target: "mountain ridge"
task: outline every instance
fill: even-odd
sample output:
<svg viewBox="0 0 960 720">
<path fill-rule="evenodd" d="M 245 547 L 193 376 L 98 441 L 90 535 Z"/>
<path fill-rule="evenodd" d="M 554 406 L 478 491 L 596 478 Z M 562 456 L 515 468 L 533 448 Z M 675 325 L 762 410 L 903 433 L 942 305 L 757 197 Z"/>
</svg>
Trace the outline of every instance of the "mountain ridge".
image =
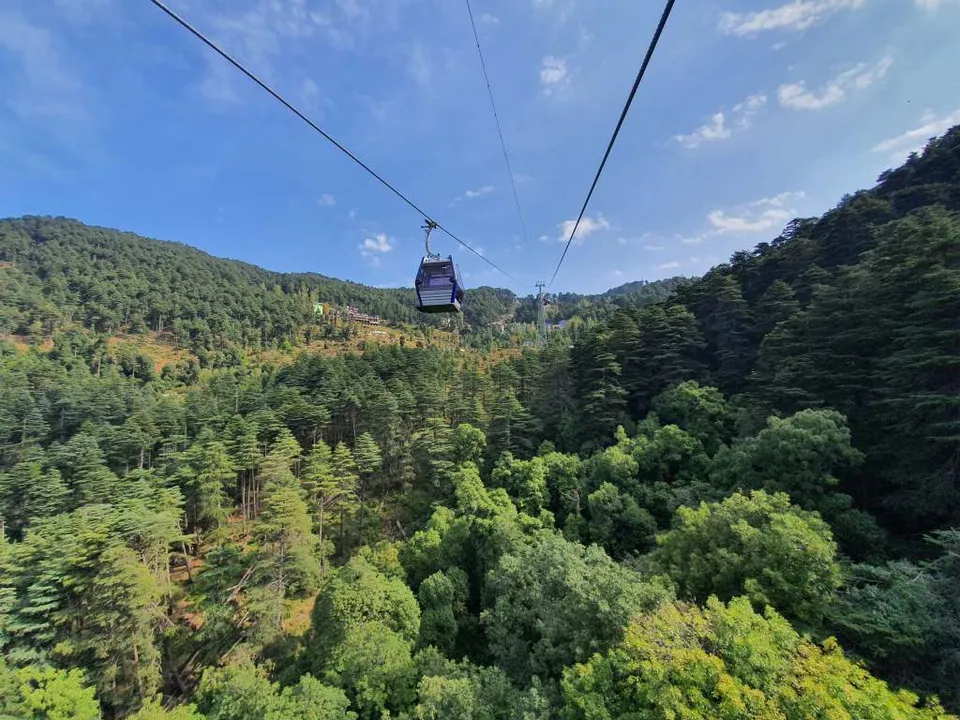
<svg viewBox="0 0 960 720">
<path fill-rule="evenodd" d="M 25 334 L 35 322 L 50 333 L 55 326 L 77 321 L 96 332 L 140 332 L 145 327 L 161 333 L 180 321 L 174 333 L 193 342 L 203 337 L 217 347 L 232 342 L 249 346 L 298 340 L 315 319 L 315 304 L 352 307 L 395 325 L 444 326 L 449 318 L 426 318 L 415 311 L 416 298 L 412 287 L 378 288 L 316 272 L 286 273 L 268 270 L 242 260 L 222 258 L 182 242 L 147 238 L 132 232 L 85 224 L 77 219 L 49 216 L 25 216 L 0 220 L 0 261 L 8 266 L 2 305 L 19 308 L 19 314 L 6 311 L 0 318 L 0 332 Z M 552 316 L 567 319 L 580 312 L 594 317 L 631 302 L 642 304 L 665 299 L 685 278 L 673 278 L 649 283 L 641 281 L 626 293 L 621 286 L 597 295 L 562 294 L 550 296 Z M 534 296 L 520 297 L 509 289 L 482 286 L 470 289 L 464 315 L 468 331 L 490 330 L 506 317 L 520 323 L 531 323 L 537 318 Z"/>
</svg>

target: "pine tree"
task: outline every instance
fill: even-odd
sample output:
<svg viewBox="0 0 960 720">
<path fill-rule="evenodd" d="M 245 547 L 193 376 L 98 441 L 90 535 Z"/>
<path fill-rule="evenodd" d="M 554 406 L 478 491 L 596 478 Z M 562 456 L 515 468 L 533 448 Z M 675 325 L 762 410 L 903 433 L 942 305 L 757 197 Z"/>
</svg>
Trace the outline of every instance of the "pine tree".
<svg viewBox="0 0 960 720">
<path fill-rule="evenodd" d="M 283 613 L 283 601 L 288 595 L 309 592 L 315 589 L 319 578 L 320 568 L 315 552 L 318 540 L 311 530 L 311 521 L 307 506 L 299 494 L 296 487 L 292 484 L 271 485 L 265 494 L 261 515 L 253 529 L 254 537 L 260 545 L 257 552 L 256 583 L 265 588 L 275 600 L 271 620 L 277 630 L 282 629 Z"/>
<path fill-rule="evenodd" d="M 331 456 L 331 468 L 336 481 L 338 494 L 337 509 L 339 513 L 339 532 L 341 543 L 345 540 L 347 520 L 357 510 L 357 492 L 359 481 L 357 466 L 350 450 L 344 443 L 338 443 Z"/>
<path fill-rule="evenodd" d="M 69 490 L 61 479 L 59 471 L 55 469 L 44 470 L 42 452 L 34 451 L 28 458 L 14 466 L 8 473 L 0 473 L 0 517 L 4 521 L 6 533 L 13 537 L 19 537 L 32 518 L 39 518 L 52 516 L 66 509 L 66 503 Z"/>
<path fill-rule="evenodd" d="M 358 437 L 353 453 L 354 458 L 357 469 L 358 482 L 357 487 L 357 497 L 360 515 L 359 519 L 358 534 L 363 535 L 365 531 L 364 525 L 366 496 L 369 489 L 377 489 L 379 476 L 382 464 L 380 449 L 370 434 L 365 432 Z"/>
<path fill-rule="evenodd" d="M 789 319 L 799 311 L 799 306 L 793 290 L 788 283 L 781 279 L 776 279 L 768 288 L 758 303 L 754 311 L 757 321 L 757 332 L 760 337 L 766 336 L 779 324 Z"/>
<path fill-rule="evenodd" d="M 282 427 L 271 448 L 270 453 L 287 460 L 288 469 L 292 471 L 295 475 L 299 475 L 299 468 L 303 451 L 299 443 L 293 435 L 286 427 Z"/>
<path fill-rule="evenodd" d="M 599 448 L 611 442 L 617 427 L 627 422 L 627 392 L 621 383 L 621 368 L 614 353 L 606 349 L 606 338 L 596 333 L 592 333 L 574 348 L 572 362 L 578 388 L 577 394 L 580 398 L 577 416 L 579 420 L 577 438 L 581 448 L 588 452 Z"/>
<path fill-rule="evenodd" d="M 708 351 L 712 350 L 715 360 L 715 376 L 720 387 L 728 393 L 735 393 L 741 388 L 752 365 L 755 348 L 753 337 L 753 321 L 749 306 L 743 298 L 740 286 L 732 277 L 723 277 L 714 290 L 712 307 L 708 315 L 701 320 L 708 343 Z"/>
<path fill-rule="evenodd" d="M 98 503 L 107 503 L 114 499 L 119 485 L 119 479 L 106 467 L 103 454 L 95 437 L 85 433 L 79 433 L 59 449 L 56 455 L 56 460 L 71 491 L 74 507 Z"/>
<path fill-rule="evenodd" d="M 228 435 L 231 439 L 229 447 L 233 462 L 239 473 L 241 509 L 245 520 L 251 519 L 254 515 L 254 489 L 257 471 L 263 457 L 259 445 L 256 433 L 256 429 L 251 423 L 238 416 L 232 420 L 228 429 Z"/>
</svg>

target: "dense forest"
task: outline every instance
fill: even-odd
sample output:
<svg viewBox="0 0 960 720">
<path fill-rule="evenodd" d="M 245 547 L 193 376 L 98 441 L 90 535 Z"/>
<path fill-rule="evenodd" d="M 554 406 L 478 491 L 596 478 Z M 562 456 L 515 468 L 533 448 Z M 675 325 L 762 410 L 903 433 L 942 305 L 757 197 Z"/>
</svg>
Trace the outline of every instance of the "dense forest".
<svg viewBox="0 0 960 720">
<path fill-rule="evenodd" d="M 104 335 L 147 332 L 170 333 L 181 346 L 209 351 L 232 345 L 248 348 L 287 346 L 308 341 L 315 333 L 315 303 L 354 308 L 395 325 L 444 325 L 449 319 L 417 313 L 414 289 L 379 289 L 309 273 L 275 273 L 241 262 L 216 258 L 186 245 L 157 241 L 60 218 L 27 217 L 0 221 L 0 333 L 41 336 L 78 325 Z M 676 278 L 648 283 L 633 283 L 593 297 L 568 293 L 549 296 L 551 319 L 568 319 L 576 315 L 589 321 L 606 319 L 617 308 L 654 303 L 666 299 L 684 279 Z M 510 290 L 481 287 L 472 289 L 464 312 L 465 328 L 487 342 L 497 336 L 496 326 L 514 322 L 533 323 L 538 315 L 535 297 L 519 298 Z"/>
<path fill-rule="evenodd" d="M 570 331 L 557 331 L 547 346 L 486 355 L 429 347 L 368 347 L 361 355 L 291 352 L 273 361 L 240 350 L 230 368 L 180 363 L 162 368 L 129 344 L 104 343 L 103 332 L 187 322 L 213 346 L 297 338 L 297 298 L 315 291 L 306 276 L 282 276 L 62 220 L 25 219 L 2 224 L 4 275 L 0 311 L 7 332 L 38 321 L 29 345 L 0 340 L 0 717 L 163 720 L 347 719 L 602 720 L 652 718 L 874 719 L 947 718 L 960 706 L 960 127 L 823 216 L 793 221 L 780 235 L 651 304 L 627 303 Z M 402 295 L 337 284 L 346 300 L 403 321 Z M 225 288 L 240 283 L 260 290 L 248 299 Z"/>
</svg>

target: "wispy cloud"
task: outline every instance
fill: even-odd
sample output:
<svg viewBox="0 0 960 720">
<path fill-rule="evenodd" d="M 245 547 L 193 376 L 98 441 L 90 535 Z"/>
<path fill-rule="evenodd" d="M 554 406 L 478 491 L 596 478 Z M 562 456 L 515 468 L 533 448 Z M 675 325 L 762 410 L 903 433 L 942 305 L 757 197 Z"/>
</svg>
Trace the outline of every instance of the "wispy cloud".
<svg viewBox="0 0 960 720">
<path fill-rule="evenodd" d="M 577 228 L 576 235 L 573 239 L 574 244 L 579 244 L 587 237 L 600 231 L 610 229 L 611 225 L 602 215 L 598 215 L 596 219 L 584 216 Z M 577 220 L 567 220 L 560 224 L 560 236 L 556 239 L 561 242 L 566 242 L 570 237 Z"/>
<path fill-rule="evenodd" d="M 846 9 L 857 9 L 863 6 L 867 0 L 793 0 L 779 7 L 748 13 L 725 12 L 721 17 L 719 28 L 722 33 L 738 36 L 750 36 L 764 32 L 777 30 L 794 31 L 802 31 L 822 22 L 837 12 Z"/>
<path fill-rule="evenodd" d="M 778 99 L 782 107 L 798 110 L 819 110 L 839 103 L 845 100 L 850 92 L 856 92 L 865 90 L 885 77 L 893 63 L 893 59 L 889 55 L 873 65 L 862 63 L 844 72 L 816 91 L 809 91 L 804 82 L 781 85 L 778 91 Z"/>
<path fill-rule="evenodd" d="M 670 262 L 664 263 L 658 266 L 659 269 L 666 270 L 676 269 L 680 267 L 680 263 L 677 261 L 672 261 Z"/>
<path fill-rule="evenodd" d="M 804 197 L 803 192 L 785 192 L 773 197 L 765 198 L 728 210 L 717 210 L 710 213 L 707 218 L 715 233 L 749 233 L 767 231 L 785 223 L 796 214 L 792 206 L 793 202 Z"/>
<path fill-rule="evenodd" d="M 767 96 L 762 94 L 756 94 L 750 96 L 733 107 L 730 113 L 731 125 L 727 125 L 727 117 L 722 110 L 714 114 L 709 123 L 702 125 L 689 134 L 679 134 L 674 136 L 674 140 L 684 147 L 690 149 L 694 149 L 707 142 L 714 142 L 727 139 L 732 136 L 734 132 L 748 129 L 757 113 L 766 105 Z"/>
<path fill-rule="evenodd" d="M 486 185 L 474 190 L 467 190 L 464 194 L 463 198 L 470 199 L 476 198 L 490 193 L 494 191 L 494 186 L 490 185 Z"/>
<path fill-rule="evenodd" d="M 425 87 L 430 85 L 432 76 L 432 68 L 426 50 L 422 44 L 416 43 L 409 49 L 407 59 L 407 71 L 411 78 L 421 87 Z"/>
<path fill-rule="evenodd" d="M 371 237 L 366 238 L 358 247 L 362 256 L 370 259 L 375 264 L 379 264 L 379 257 L 393 250 L 394 248 L 394 240 L 383 233 L 379 233 Z"/>
<path fill-rule="evenodd" d="M 0 101 L 23 119 L 52 118 L 75 121 L 87 118 L 83 83 L 69 70 L 69 63 L 64 60 L 56 40 L 49 30 L 33 25 L 14 12 L 0 12 L 0 52 L 9 55 L 20 69 L 21 73 L 11 73 L 4 80 L 4 90 L 0 96 Z"/>
<path fill-rule="evenodd" d="M 231 3 L 229 13 L 212 14 L 201 21 L 212 29 L 212 35 L 224 48 L 255 69 L 257 73 L 275 81 L 281 67 L 287 69 L 288 65 L 278 62 L 279 57 L 290 50 L 292 44 L 322 37 L 337 47 L 350 47 L 354 40 L 340 28 L 351 22 L 359 22 L 355 14 L 360 11 L 352 1 L 339 0 L 330 6 L 330 12 L 323 12 L 302 0 L 253 0 Z M 243 80 L 219 58 L 210 57 L 208 74 L 199 85 L 201 96 L 215 104 L 234 104 L 240 99 L 233 86 Z M 303 91 L 309 92 L 309 86 L 304 84 Z"/>
<path fill-rule="evenodd" d="M 486 185 L 473 189 L 469 189 L 461 195 L 456 197 L 450 204 L 453 205 L 466 200 L 473 200 L 485 196 L 494 192 L 496 188 L 492 185 Z"/>
<path fill-rule="evenodd" d="M 498 25 L 500 22 L 499 18 L 489 13 L 486 12 L 480 15 L 479 20 L 481 23 L 489 25 Z"/>
<path fill-rule="evenodd" d="M 542 89 L 545 94 L 549 94 L 560 88 L 569 84 L 568 71 L 566 59 L 550 56 L 542 58 L 540 72 L 540 80 Z"/>
<path fill-rule="evenodd" d="M 702 143 L 723 140 L 729 138 L 732 134 L 731 128 L 727 127 L 724 113 L 722 111 L 714 114 L 709 123 L 702 125 L 689 134 L 679 134 L 674 136 L 674 139 L 683 146 L 689 149 L 698 148 Z"/>
<path fill-rule="evenodd" d="M 317 201 L 317 204 L 323 207 L 331 207 L 336 205 L 336 200 L 334 196 L 328 193 L 323 193 Z"/>
<path fill-rule="evenodd" d="M 665 250 L 665 247 L 660 245 L 645 245 L 644 250 L 651 252 L 660 252 Z"/>
<path fill-rule="evenodd" d="M 921 8 L 928 11 L 935 11 L 952 0 L 915 0 L 916 5 Z"/>
<path fill-rule="evenodd" d="M 893 164 L 900 164 L 913 152 L 921 150 L 930 138 L 940 135 L 956 124 L 960 123 L 960 107 L 958 109 L 942 117 L 937 116 L 928 110 L 921 119 L 921 125 L 896 136 L 883 141 L 874 148 L 874 152 L 886 153 Z"/>
</svg>

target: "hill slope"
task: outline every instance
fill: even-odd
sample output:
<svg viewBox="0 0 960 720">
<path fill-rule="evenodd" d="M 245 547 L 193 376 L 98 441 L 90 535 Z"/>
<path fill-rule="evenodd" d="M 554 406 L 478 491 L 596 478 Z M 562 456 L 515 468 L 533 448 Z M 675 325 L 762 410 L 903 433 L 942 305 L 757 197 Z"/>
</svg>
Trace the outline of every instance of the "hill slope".
<svg viewBox="0 0 960 720">
<path fill-rule="evenodd" d="M 442 324 L 445 319 L 417 314 L 413 289 L 379 289 L 314 274 L 276 273 L 242 262 L 217 258 L 183 244 L 146 239 L 134 234 L 90 226 L 65 218 L 28 217 L 0 221 L 0 272 L 4 273 L 0 296 L 0 333 L 48 332 L 73 322 L 102 333 L 172 332 L 180 343 L 220 347 L 230 343 L 252 346 L 303 339 L 304 330 L 314 322 L 314 303 L 350 306 L 394 324 Z M 510 290 L 483 287 L 470 289 L 464 317 L 470 329 L 479 330 L 501 320 L 530 322 L 537 316 L 534 298 L 520 299 Z M 663 299 L 678 285 L 676 280 L 640 285 L 616 297 L 567 295 L 552 299 L 563 307 L 561 318 L 580 312 L 595 316 L 632 302 L 644 303 Z"/>
<path fill-rule="evenodd" d="M 882 174 L 876 187 L 849 195 L 823 217 L 794 220 L 774 241 L 761 243 L 751 252 L 739 252 L 698 281 L 679 288 L 674 299 L 647 312 L 620 314 L 573 348 L 574 378 L 582 378 L 573 395 L 583 396 L 592 391 L 600 369 L 594 358 L 613 357 L 623 374 L 604 388 L 605 414 L 579 420 L 587 437 L 606 438 L 623 416 L 643 417 L 656 394 L 678 380 L 694 378 L 741 398 L 743 427 L 758 427 L 770 413 L 787 414 L 807 408 L 832 407 L 848 417 L 856 446 L 867 453 L 866 464 L 848 478 L 851 494 L 901 532 L 923 532 L 937 526 L 960 524 L 960 130 L 957 126 L 897 169 Z M 618 411 L 618 393 L 625 395 L 624 410 Z"/>
<path fill-rule="evenodd" d="M 203 366 L 189 355 L 148 358 L 151 348 L 82 331 L 59 332 L 39 349 L 0 341 L 0 716 L 122 720 L 546 718 L 715 717 L 949 720 L 935 700 L 899 690 L 939 694 L 947 708 L 960 709 L 960 178 L 960 129 L 821 218 L 805 220 L 654 306 L 619 308 L 606 322 L 584 323 L 535 350 L 471 353 L 438 344 L 372 343 L 361 352 L 255 353 L 225 348 L 226 362 Z M 164 246 L 68 224 L 82 239 L 56 236 L 63 221 L 9 222 L 3 281 L 5 322 L 66 323 L 58 312 L 110 331 L 125 323 L 181 324 L 200 341 L 223 339 L 177 318 L 149 316 L 160 301 L 207 324 L 207 309 L 220 310 L 221 334 L 261 331 L 242 315 L 252 294 L 270 319 L 294 316 L 299 295 L 271 274 Z M 141 266 L 171 252 L 152 289 Z"/>
</svg>

